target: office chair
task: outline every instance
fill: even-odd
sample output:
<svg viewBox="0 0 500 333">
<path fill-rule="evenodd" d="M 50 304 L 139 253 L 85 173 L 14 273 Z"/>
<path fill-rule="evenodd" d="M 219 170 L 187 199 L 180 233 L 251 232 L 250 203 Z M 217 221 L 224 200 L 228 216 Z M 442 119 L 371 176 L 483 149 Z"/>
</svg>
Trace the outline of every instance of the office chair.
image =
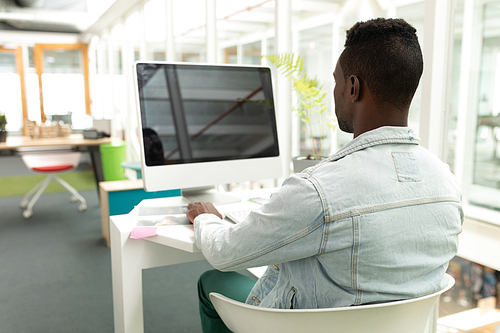
<svg viewBox="0 0 500 333">
<path fill-rule="evenodd" d="M 87 209 L 87 204 L 85 198 L 78 193 L 74 188 L 65 181 L 57 176 L 56 174 L 64 171 L 68 171 L 72 170 L 78 166 L 80 160 L 81 152 L 52 153 L 47 153 L 40 152 L 36 153 L 32 153 L 22 154 L 21 157 L 26 166 L 34 172 L 45 173 L 49 175 L 39 183 L 26 194 L 21 201 L 20 207 L 25 209 L 22 214 L 24 218 L 30 218 L 33 214 L 32 208 L 48 185 L 52 180 L 56 181 L 68 190 L 72 194 L 71 198 L 71 202 L 81 201 L 78 207 L 78 211 L 82 212 Z"/>
<path fill-rule="evenodd" d="M 250 305 L 235 301 L 217 293 L 210 293 L 210 298 L 219 315 L 230 330 L 236 333 L 259 332 L 268 333 L 285 332 L 306 332 L 361 333 L 365 332 L 376 333 L 423 333 L 425 329 L 432 310 L 440 295 L 452 287 L 456 281 L 447 273 L 444 278 L 446 287 L 439 291 L 432 294 L 412 299 L 369 305 L 336 308 L 314 309 L 298 309 L 294 310 L 265 308 Z"/>
</svg>

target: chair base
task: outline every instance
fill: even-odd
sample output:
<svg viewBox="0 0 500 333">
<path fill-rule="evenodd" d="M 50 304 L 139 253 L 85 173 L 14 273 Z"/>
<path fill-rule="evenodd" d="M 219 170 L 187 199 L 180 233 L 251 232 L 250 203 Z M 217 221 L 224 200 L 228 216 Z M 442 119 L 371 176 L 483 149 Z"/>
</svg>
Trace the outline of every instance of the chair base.
<svg viewBox="0 0 500 333">
<path fill-rule="evenodd" d="M 65 181 L 54 174 L 49 174 L 44 180 L 39 183 L 26 194 L 23 198 L 20 203 L 20 207 L 25 209 L 22 214 L 24 218 L 29 218 L 34 214 L 32 209 L 35 204 L 48 185 L 52 180 L 56 181 L 64 187 L 71 193 L 72 193 L 71 202 L 75 202 L 79 201 L 78 211 L 81 212 L 85 211 L 87 208 L 87 203 L 84 197 L 79 194 L 74 188 Z"/>
</svg>

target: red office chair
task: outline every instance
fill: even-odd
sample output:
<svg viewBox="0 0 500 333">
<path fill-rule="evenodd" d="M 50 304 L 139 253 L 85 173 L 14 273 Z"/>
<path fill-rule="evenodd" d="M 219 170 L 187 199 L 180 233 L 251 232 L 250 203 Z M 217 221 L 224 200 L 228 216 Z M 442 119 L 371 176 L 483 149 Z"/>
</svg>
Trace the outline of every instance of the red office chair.
<svg viewBox="0 0 500 333">
<path fill-rule="evenodd" d="M 58 177 L 56 174 L 62 172 L 72 170 L 78 166 L 81 155 L 79 152 L 55 153 L 57 154 L 43 153 L 32 153 L 20 155 L 22 159 L 28 168 L 35 172 L 44 173 L 49 175 L 28 192 L 23 198 L 20 204 L 21 208 L 25 208 L 23 215 L 24 218 L 30 218 L 33 214 L 32 208 L 48 185 L 53 180 L 55 180 L 72 193 L 71 202 L 81 201 L 77 211 L 84 212 L 87 208 L 87 204 L 85 198 L 78 193 L 74 188 L 65 181 Z"/>
</svg>

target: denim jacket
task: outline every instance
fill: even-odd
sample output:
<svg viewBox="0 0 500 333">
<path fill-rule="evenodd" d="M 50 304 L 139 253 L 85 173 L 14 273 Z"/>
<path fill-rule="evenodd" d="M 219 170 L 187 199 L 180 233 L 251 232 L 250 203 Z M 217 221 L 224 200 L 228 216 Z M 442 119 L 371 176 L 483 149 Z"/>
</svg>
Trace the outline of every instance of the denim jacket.
<svg viewBox="0 0 500 333">
<path fill-rule="evenodd" d="M 207 259 L 218 270 L 231 271 L 258 266 L 269 265 L 267 271 L 257 282 L 247 299 L 247 303 L 271 308 L 318 308 L 347 306 L 411 298 L 435 292 L 441 288 L 441 282 L 449 261 L 457 252 L 459 234 L 462 228 L 463 219 L 460 188 L 448 166 L 419 144 L 420 140 L 411 129 L 404 127 L 382 127 L 360 135 L 331 157 L 314 166 L 287 178 L 280 189 L 271 196 L 270 200 L 241 223 L 229 226 L 213 214 L 199 214 L 194 223 L 196 243 Z"/>
</svg>

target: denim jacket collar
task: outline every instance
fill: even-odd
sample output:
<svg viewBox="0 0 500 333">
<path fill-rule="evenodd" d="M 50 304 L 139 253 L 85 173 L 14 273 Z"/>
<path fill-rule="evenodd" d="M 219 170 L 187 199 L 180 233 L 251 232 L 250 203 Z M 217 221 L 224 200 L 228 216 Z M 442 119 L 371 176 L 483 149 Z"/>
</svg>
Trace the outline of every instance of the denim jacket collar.
<svg viewBox="0 0 500 333">
<path fill-rule="evenodd" d="M 411 128 L 407 127 L 399 127 L 385 126 L 363 133 L 351 141 L 336 153 L 323 161 L 334 162 L 354 152 L 370 147 L 382 144 L 400 143 L 420 145 L 420 138 L 415 134 Z"/>
</svg>

